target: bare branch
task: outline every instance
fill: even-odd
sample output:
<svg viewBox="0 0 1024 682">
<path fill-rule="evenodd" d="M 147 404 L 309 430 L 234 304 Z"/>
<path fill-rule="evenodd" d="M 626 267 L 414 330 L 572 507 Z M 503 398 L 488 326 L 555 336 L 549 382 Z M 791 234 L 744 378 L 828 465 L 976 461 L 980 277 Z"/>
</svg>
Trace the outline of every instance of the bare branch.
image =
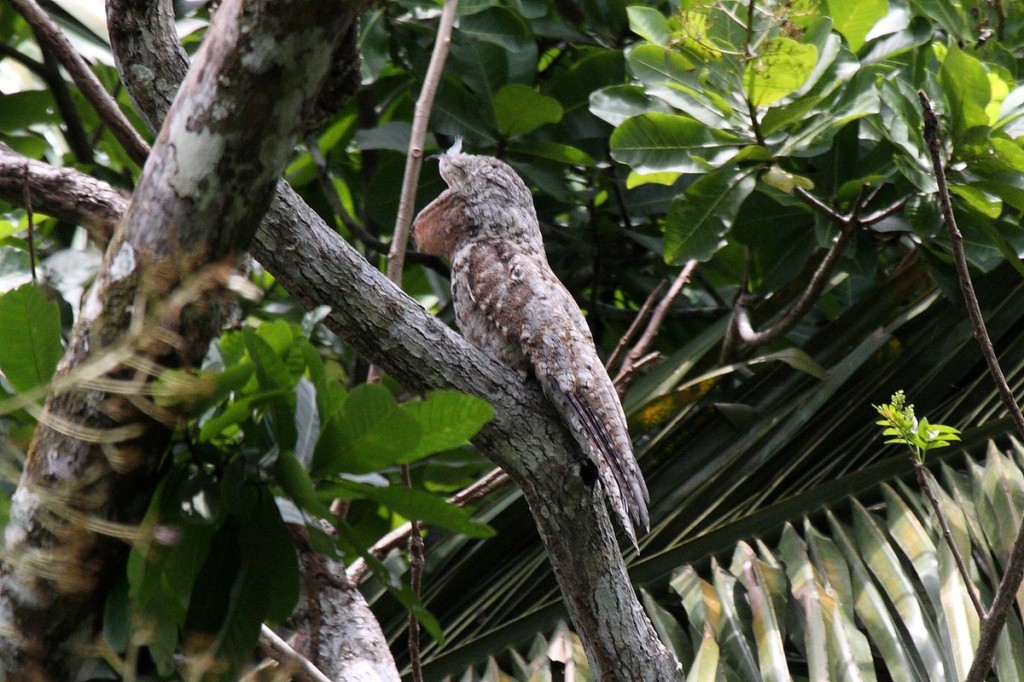
<svg viewBox="0 0 1024 682">
<path fill-rule="evenodd" d="M 949 193 L 938 135 L 938 122 L 927 95 L 922 91 L 918 92 L 924 116 L 924 137 L 928 145 L 938 186 L 940 210 L 949 235 L 955 267 L 966 307 L 974 329 L 974 333 L 998 392 L 1021 437 L 1024 438 L 1024 417 L 1006 380 L 987 330 L 982 312 L 972 282 L 963 246 L 963 239 L 956 222 Z M 1008 558 L 1004 574 L 992 603 L 989 615 L 982 623 L 979 642 L 975 657 L 967 677 L 967 682 L 980 682 L 985 679 L 991 667 L 996 644 L 1024 577 L 1024 524 L 1022 522 Z"/>
<path fill-rule="evenodd" d="M 636 344 L 627 355 L 613 382 L 620 395 L 624 393 L 631 382 L 639 362 L 657 335 L 670 307 L 684 286 L 690 279 L 698 264 L 697 260 L 690 260 L 684 266 L 673 282 L 672 286 L 657 306 L 643 334 Z"/>
<path fill-rule="evenodd" d="M 452 29 L 459 0 L 445 0 L 433 52 L 424 80 L 422 91 L 416 103 L 409 146 L 392 243 L 388 256 L 387 277 L 400 285 L 415 201 L 416 188 L 422 164 L 423 148 L 426 130 L 436 93 L 450 46 Z"/>
<path fill-rule="evenodd" d="M 106 123 L 133 161 L 142 167 L 149 153 L 148 145 L 131 125 L 116 104 L 61 30 L 34 0 L 10 0 L 11 4 L 33 28 L 45 51 L 50 50 L 67 70 L 85 98 L 93 105 L 102 120 Z"/>
<path fill-rule="evenodd" d="M 296 672 L 295 678 L 303 682 L 334 682 L 325 675 L 305 657 L 300 654 L 266 625 L 261 625 L 260 643 L 267 649 L 270 657 L 279 662 L 285 668 Z"/>
<path fill-rule="evenodd" d="M 447 502 L 461 507 L 472 503 L 499 489 L 508 485 L 513 481 L 500 469 L 494 469 L 480 479 L 456 494 L 448 498 Z M 382 537 L 368 550 L 371 555 L 380 558 L 401 545 L 407 538 L 412 531 L 412 523 L 406 523 Z M 362 582 L 369 572 L 369 567 L 363 559 L 357 559 L 347 568 L 346 573 L 348 579 L 354 586 Z"/>
<path fill-rule="evenodd" d="M 650 292 L 625 333 L 620 339 L 613 351 L 605 363 L 606 370 L 611 370 L 618 362 L 620 357 L 639 330 L 641 325 L 645 323 L 659 296 L 668 285 L 667 280 L 662 279 L 654 289 Z"/>
</svg>

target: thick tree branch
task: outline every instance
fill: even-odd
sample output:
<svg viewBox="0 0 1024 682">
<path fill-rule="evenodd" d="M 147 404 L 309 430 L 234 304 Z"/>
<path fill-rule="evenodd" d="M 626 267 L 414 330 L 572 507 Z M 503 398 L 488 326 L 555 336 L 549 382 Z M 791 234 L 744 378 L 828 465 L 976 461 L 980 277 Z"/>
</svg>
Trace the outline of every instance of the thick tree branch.
<svg viewBox="0 0 1024 682">
<path fill-rule="evenodd" d="M 350 345 L 405 386 L 416 391 L 450 387 L 489 399 L 496 415 L 474 441 L 485 455 L 504 468 L 522 489 L 537 523 L 571 616 L 597 675 L 604 680 L 670 680 L 680 676 L 674 656 L 661 644 L 630 583 L 600 490 L 585 486 L 576 467 L 576 447 L 563 424 L 552 414 L 536 384 L 524 384 L 516 372 L 486 356 L 437 320 L 380 274 L 318 217 L 284 182 L 252 245 L 253 255 L 294 295 L 309 307 L 325 304 L 334 307 L 324 322 Z M 147 54 L 137 51 L 154 75 L 143 86 L 174 83 L 174 59 L 160 65 L 150 60 L 168 51 L 157 49 Z M 143 14 L 150 0 L 111 0 L 108 6 Z M 129 91 L 140 83 L 124 73 Z M 160 120 L 161 111 L 146 111 L 149 119 Z"/>
<path fill-rule="evenodd" d="M 43 162 L 29 159 L 0 142 L 0 198 L 17 203 L 22 200 L 22 189 L 26 178 L 30 189 L 32 204 L 37 210 L 59 219 L 81 225 L 89 231 L 91 237 L 100 245 L 105 245 L 109 240 L 119 219 L 127 207 L 128 195 L 107 184 L 73 168 L 57 168 Z"/>
<path fill-rule="evenodd" d="M 141 363 L 157 367 L 197 365 L 222 323 L 216 311 L 224 302 L 230 264 L 242 256 L 298 136 L 304 111 L 311 106 L 337 44 L 355 19 L 359 6 L 316 0 L 228 0 L 223 3 L 149 157 L 129 207 L 117 229 L 58 371 L 58 379 L 113 347 L 152 310 L 164 310 L 147 324 L 161 331 L 145 335 L 135 349 Z M 125 546 L 76 518 L 137 522 L 152 493 L 154 471 L 168 437 L 167 428 L 130 401 L 94 388 L 77 387 L 49 397 L 12 502 L 0 586 L 0 678 L 15 680 L 73 680 L 77 645 L 88 637 L 103 602 L 106 579 L 124 560 Z M 190 298 L 170 307 L 161 301 L 178 301 L 179 285 L 195 273 Z M 110 378 L 137 377 L 135 369 L 122 366 Z M 58 500 L 73 513 L 57 517 L 51 508 Z M 19 7 L 33 10 L 34 2 L 19 0 Z M 43 561 L 59 570 L 42 571 Z"/>
</svg>

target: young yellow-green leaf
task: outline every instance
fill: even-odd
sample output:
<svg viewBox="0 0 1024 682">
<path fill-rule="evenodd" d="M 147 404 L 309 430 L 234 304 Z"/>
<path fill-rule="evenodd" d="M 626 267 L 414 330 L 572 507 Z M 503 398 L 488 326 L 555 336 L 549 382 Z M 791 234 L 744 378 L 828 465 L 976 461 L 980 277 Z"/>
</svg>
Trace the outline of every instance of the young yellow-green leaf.
<svg viewBox="0 0 1024 682">
<path fill-rule="evenodd" d="M 813 72 L 818 56 L 817 50 L 813 45 L 803 44 L 789 38 L 779 37 L 765 41 L 760 48 L 758 57 L 750 62 L 745 69 L 743 79 L 747 96 L 756 107 L 769 106 L 783 99 L 803 86 Z"/>
<path fill-rule="evenodd" d="M 511 138 L 529 133 L 546 124 L 561 121 L 563 109 L 560 103 L 555 99 L 541 94 L 529 86 L 518 83 L 512 83 L 504 86 L 497 92 L 492 102 L 495 118 L 499 129 L 504 136 Z"/>
<path fill-rule="evenodd" d="M 944 97 L 954 124 L 954 130 L 960 136 L 972 127 L 989 126 L 989 117 L 986 111 L 992 96 L 992 90 L 987 71 L 980 61 L 953 44 L 948 50 L 939 71 L 939 82 L 943 89 Z"/>
<path fill-rule="evenodd" d="M 999 218 L 1002 212 L 1003 204 L 1001 199 L 992 196 L 972 186 L 951 184 L 949 188 L 950 193 L 959 197 L 964 200 L 964 204 L 972 211 L 979 214 L 984 218 L 993 219 Z"/>
<path fill-rule="evenodd" d="M 21 392 L 46 384 L 51 378 L 62 355 L 60 314 L 58 304 L 48 299 L 39 286 L 29 283 L 23 285 L 0 296 L 0 329 L 2 333 L 0 344 L 0 370 L 14 389 Z"/>
<path fill-rule="evenodd" d="M 813 189 L 814 183 L 809 178 L 786 171 L 776 164 L 774 164 L 761 176 L 761 180 L 766 184 L 790 195 L 794 194 L 796 188 L 801 188 L 807 190 Z"/>
<path fill-rule="evenodd" d="M 872 27 L 888 13 L 889 9 L 887 0 L 826 0 L 827 13 L 831 17 L 835 29 L 846 39 L 851 51 L 855 53 L 859 51 Z"/>
</svg>

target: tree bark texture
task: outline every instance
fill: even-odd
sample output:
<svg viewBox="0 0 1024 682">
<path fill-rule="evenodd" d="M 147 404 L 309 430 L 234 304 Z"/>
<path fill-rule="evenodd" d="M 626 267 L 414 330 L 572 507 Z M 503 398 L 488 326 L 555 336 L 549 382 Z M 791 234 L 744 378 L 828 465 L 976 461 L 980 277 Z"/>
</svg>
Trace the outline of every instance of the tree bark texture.
<svg viewBox="0 0 1024 682">
<path fill-rule="evenodd" d="M 494 406 L 496 417 L 475 440 L 481 451 L 504 468 L 523 489 L 551 558 L 568 609 L 600 680 L 671 680 L 680 676 L 676 661 L 658 639 L 631 586 L 601 494 L 585 485 L 579 475 L 574 441 L 549 408 L 536 384 L 524 384 L 516 372 L 488 358 L 402 293 L 335 233 L 282 181 L 273 204 L 252 245 L 253 255 L 294 295 L 308 306 L 325 304 L 333 307 L 325 323 L 356 349 L 409 388 L 420 391 L 450 387 L 484 397 Z M 172 88 L 186 68 L 173 34 L 148 21 L 149 0 L 110 0 L 108 11 L 114 48 L 123 64 L 129 61 L 123 55 L 138 55 L 147 68 L 135 64 L 123 73 L 126 85 L 151 121 L 161 120 L 160 102 L 170 100 L 166 93 L 143 95 L 136 88 Z"/>
<path fill-rule="evenodd" d="M 144 384 L 160 367 L 196 365 L 221 326 L 218 314 L 231 268 L 244 253 L 273 194 L 274 186 L 301 132 L 303 117 L 311 110 L 340 38 L 349 30 L 359 9 L 356 5 L 318 0 L 226 0 L 221 6 L 191 72 L 174 101 L 128 207 L 110 243 L 97 280 L 84 305 L 57 375 L 64 378 L 88 363 L 107 362 L 106 377 Z M 148 502 L 169 431 L 157 412 L 129 395 L 75 387 L 49 396 L 11 507 L 0 586 L 0 677 L 9 680 L 65 680 L 74 678 L 76 647 L 88 641 L 104 599 L 106 578 L 122 565 L 127 547 L 99 529 L 107 522 L 137 523 Z"/>
</svg>

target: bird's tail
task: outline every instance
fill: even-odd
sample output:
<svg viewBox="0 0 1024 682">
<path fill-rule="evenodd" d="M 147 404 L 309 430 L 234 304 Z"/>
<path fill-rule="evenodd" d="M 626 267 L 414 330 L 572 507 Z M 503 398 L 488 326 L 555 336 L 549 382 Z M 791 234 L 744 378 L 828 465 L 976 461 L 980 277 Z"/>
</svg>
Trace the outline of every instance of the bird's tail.
<svg viewBox="0 0 1024 682">
<path fill-rule="evenodd" d="M 586 403 L 580 395 L 568 395 L 573 414 L 579 417 L 582 437 L 571 423 L 571 429 L 578 438 L 597 468 L 599 478 L 612 508 L 635 548 L 638 548 L 636 528 L 640 526 L 645 532 L 649 531 L 649 517 L 648 512 L 649 492 L 633 453 L 621 408 L 616 415 L 600 415 Z"/>
</svg>

